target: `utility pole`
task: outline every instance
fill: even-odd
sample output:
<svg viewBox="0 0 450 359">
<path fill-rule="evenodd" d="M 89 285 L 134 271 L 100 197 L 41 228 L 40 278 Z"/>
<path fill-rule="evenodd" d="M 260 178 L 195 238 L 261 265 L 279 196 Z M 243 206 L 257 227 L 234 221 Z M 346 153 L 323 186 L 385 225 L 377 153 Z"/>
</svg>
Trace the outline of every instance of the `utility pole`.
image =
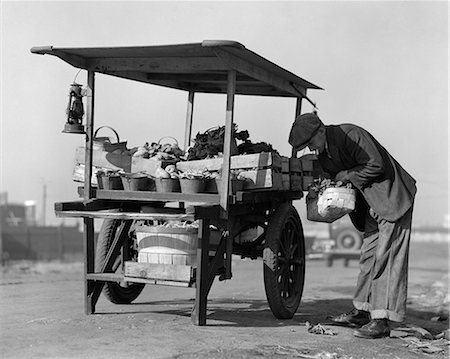
<svg viewBox="0 0 450 359">
<path fill-rule="evenodd" d="M 46 211 L 47 193 L 47 185 L 44 178 L 43 183 L 43 189 L 42 208 L 42 226 L 45 226 L 46 224 Z"/>
<path fill-rule="evenodd" d="M 6 213 L 7 202 L 8 204 L 7 196 L 7 192 L 0 192 L 0 264 L 1 266 L 5 265 L 5 259 L 3 251 L 3 223 L 5 218 L 4 213 L 4 209 Z"/>
</svg>

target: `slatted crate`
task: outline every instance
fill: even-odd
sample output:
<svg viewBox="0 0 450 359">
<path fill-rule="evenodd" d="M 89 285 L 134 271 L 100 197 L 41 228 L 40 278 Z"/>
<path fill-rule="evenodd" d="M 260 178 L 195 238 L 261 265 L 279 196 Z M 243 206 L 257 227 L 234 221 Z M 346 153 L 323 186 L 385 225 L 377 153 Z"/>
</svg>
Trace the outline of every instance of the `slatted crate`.
<svg viewBox="0 0 450 359">
<path fill-rule="evenodd" d="M 273 152 L 262 152 L 262 153 L 232 156 L 230 163 L 231 170 L 238 170 L 240 177 L 247 179 L 244 186 L 244 190 L 259 189 L 284 190 L 306 190 L 309 183 L 312 183 L 312 173 L 313 167 L 311 159 L 293 158 L 285 157 Z M 203 170 L 214 171 L 219 171 L 223 163 L 223 158 L 207 159 L 181 162 L 177 163 L 177 168 L 183 171 L 199 171 Z"/>
</svg>

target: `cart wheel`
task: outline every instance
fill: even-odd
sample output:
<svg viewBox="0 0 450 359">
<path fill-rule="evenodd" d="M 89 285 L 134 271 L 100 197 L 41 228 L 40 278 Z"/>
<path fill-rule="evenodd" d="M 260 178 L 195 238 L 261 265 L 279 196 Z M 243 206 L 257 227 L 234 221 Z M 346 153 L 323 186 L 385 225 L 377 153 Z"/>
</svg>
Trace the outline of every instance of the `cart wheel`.
<svg viewBox="0 0 450 359">
<path fill-rule="evenodd" d="M 137 283 L 133 283 L 121 284 L 113 282 L 106 282 L 103 291 L 103 293 L 110 302 L 117 304 L 128 304 L 137 298 L 144 288 L 145 284 Z M 97 241 L 95 263 L 96 271 L 100 271 L 104 262 L 105 262 L 108 251 L 114 239 L 116 233 L 120 225 L 121 220 L 105 219 L 100 230 Z M 113 266 L 113 271 L 120 271 L 122 266 L 122 255 L 119 254 Z"/>
<path fill-rule="evenodd" d="M 283 203 L 275 212 L 270 219 L 267 227 L 265 238 L 265 248 L 263 253 L 264 269 L 264 280 L 266 296 L 272 312 L 276 318 L 283 319 L 288 319 L 293 317 L 300 303 L 302 295 L 305 275 L 305 248 L 303 231 L 300 218 L 296 210 L 291 204 Z"/>
</svg>

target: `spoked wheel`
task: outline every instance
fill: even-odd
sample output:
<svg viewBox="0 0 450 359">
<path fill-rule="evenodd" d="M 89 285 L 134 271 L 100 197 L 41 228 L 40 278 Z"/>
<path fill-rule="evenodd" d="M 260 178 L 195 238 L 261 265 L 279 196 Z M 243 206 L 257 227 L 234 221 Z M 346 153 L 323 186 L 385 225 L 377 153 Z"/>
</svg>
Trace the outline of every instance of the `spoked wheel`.
<svg viewBox="0 0 450 359">
<path fill-rule="evenodd" d="M 103 291 L 103 293 L 110 302 L 117 304 L 128 304 L 137 298 L 144 288 L 145 284 L 137 283 L 124 283 L 106 282 Z M 105 219 L 101 228 L 97 241 L 95 264 L 96 271 L 100 271 L 105 261 L 110 248 L 121 223 L 121 220 Z M 119 253 L 113 265 L 113 272 L 122 272 L 122 253 Z M 129 259 L 132 259 L 135 254 L 132 245 L 132 241 L 130 240 L 124 244 L 130 246 L 127 251 Z"/>
<path fill-rule="evenodd" d="M 305 250 L 303 230 L 300 218 L 295 208 L 290 203 L 282 203 L 270 218 L 266 232 L 265 241 L 265 246 L 263 254 L 264 268 L 264 280 L 266 296 L 272 312 L 276 318 L 283 319 L 289 319 L 293 317 L 300 303 L 303 291 L 305 272 Z"/>
</svg>

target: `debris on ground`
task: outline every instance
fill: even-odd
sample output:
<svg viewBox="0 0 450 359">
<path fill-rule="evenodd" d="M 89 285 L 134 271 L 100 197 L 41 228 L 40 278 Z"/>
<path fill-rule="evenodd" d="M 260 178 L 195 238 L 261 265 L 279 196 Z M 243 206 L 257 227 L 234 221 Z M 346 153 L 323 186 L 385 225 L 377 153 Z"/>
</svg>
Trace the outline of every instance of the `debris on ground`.
<svg viewBox="0 0 450 359">
<path fill-rule="evenodd" d="M 324 351 L 318 353 L 312 354 L 310 349 L 300 349 L 288 346 L 274 345 L 263 345 L 258 347 L 257 353 L 263 356 L 267 356 L 272 358 L 277 356 L 281 356 L 283 355 L 296 358 L 313 359 L 352 359 L 352 357 L 343 354 L 333 353 L 328 352 Z"/>
<path fill-rule="evenodd" d="M 448 329 L 435 336 L 435 339 L 445 339 L 449 341 L 450 341 L 450 329 Z"/>
<path fill-rule="evenodd" d="M 306 321 L 305 324 L 306 327 L 308 332 L 310 333 L 324 335 L 328 335 L 332 336 L 337 335 L 337 333 L 323 326 L 319 323 L 315 325 L 312 325 L 310 322 Z"/>
<path fill-rule="evenodd" d="M 420 339 L 425 339 L 429 340 L 433 339 L 433 335 L 430 332 L 423 328 L 416 326 L 408 326 L 406 327 L 398 327 L 391 331 L 390 337 L 396 338 L 397 337 L 401 338 L 404 337 L 408 337 L 412 336 L 417 338 Z"/>
<path fill-rule="evenodd" d="M 406 341 L 406 343 L 402 345 L 404 346 L 412 350 L 412 351 L 420 353 L 420 352 L 430 354 L 435 354 L 444 352 L 449 347 L 450 343 L 447 339 L 427 340 L 422 340 L 415 337 L 402 337 L 401 339 Z"/>
</svg>

